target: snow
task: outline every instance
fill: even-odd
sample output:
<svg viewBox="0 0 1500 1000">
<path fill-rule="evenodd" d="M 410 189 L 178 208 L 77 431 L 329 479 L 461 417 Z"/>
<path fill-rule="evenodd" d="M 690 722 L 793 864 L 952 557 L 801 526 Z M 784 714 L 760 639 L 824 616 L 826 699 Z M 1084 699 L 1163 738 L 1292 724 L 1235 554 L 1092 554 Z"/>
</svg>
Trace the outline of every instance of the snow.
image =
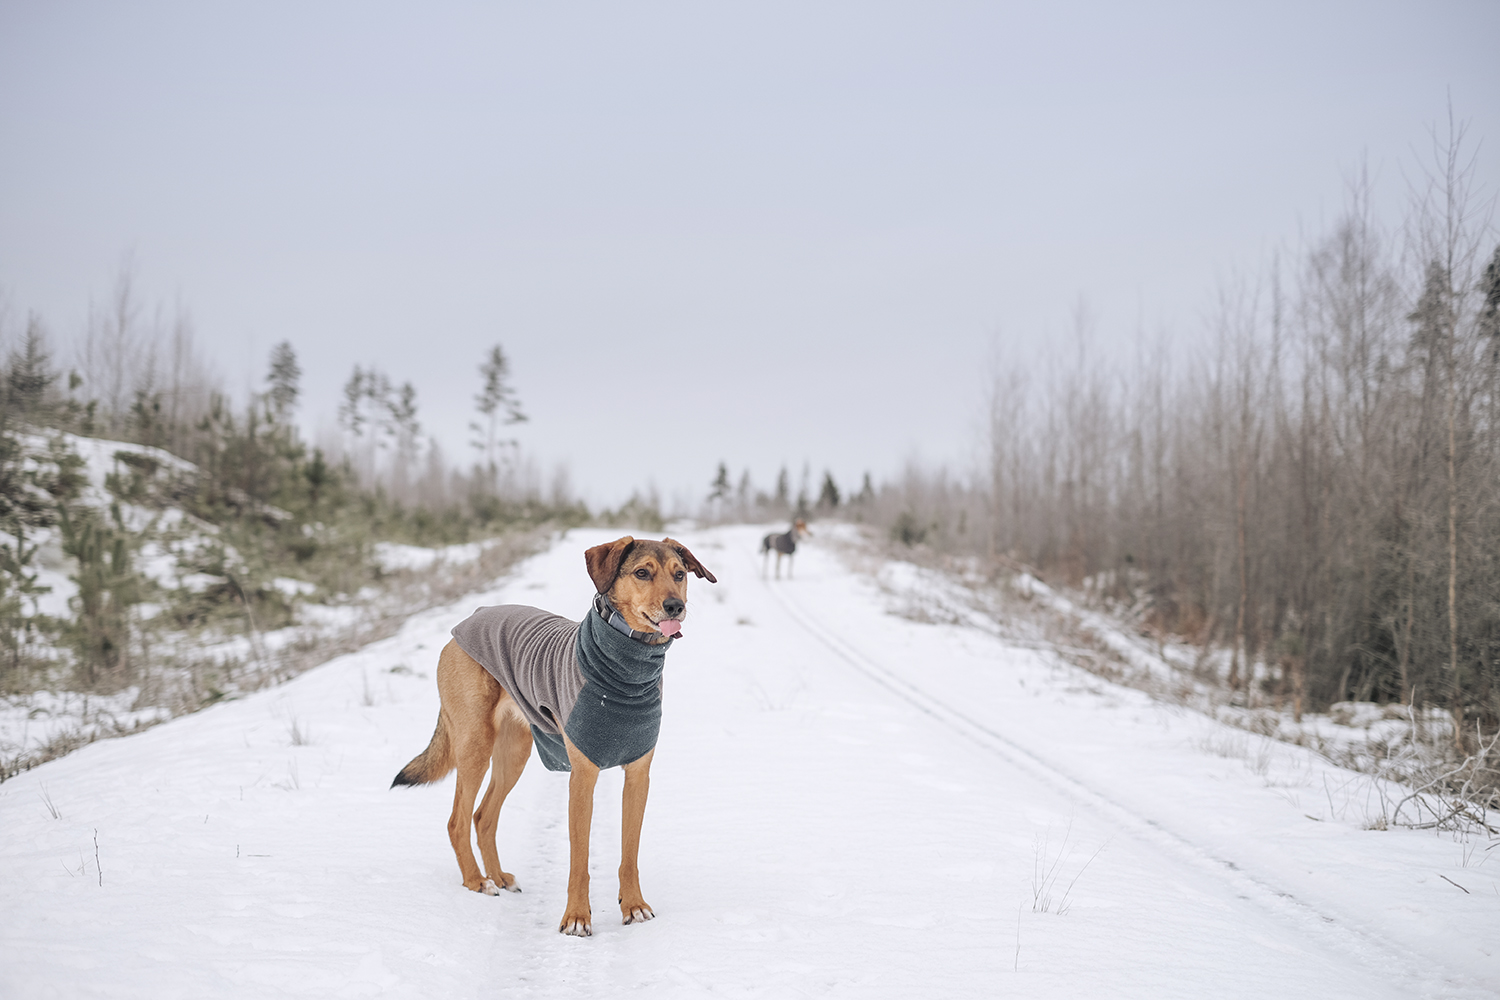
<svg viewBox="0 0 1500 1000">
<path fill-rule="evenodd" d="M 39 586 L 49 588 L 46 592 L 38 594 L 34 597 L 35 613 L 61 618 L 71 617 L 70 599 L 78 593 L 78 586 L 70 575 L 74 570 L 70 560 L 68 564 L 60 567 L 41 562 L 36 571 L 36 581 Z"/>
<path fill-rule="evenodd" d="M 317 585 L 311 582 L 287 577 L 275 577 L 272 582 L 273 586 L 284 595 L 292 599 L 313 594 L 317 591 Z"/>
<path fill-rule="evenodd" d="M 466 543 L 434 548 L 387 542 L 381 542 L 374 545 L 375 559 L 382 569 L 388 572 L 404 570 L 424 570 L 438 563 L 457 564 L 472 562 L 480 557 L 485 543 Z"/>
<path fill-rule="evenodd" d="M 594 937 L 557 935 L 567 879 L 566 778 L 530 764 L 501 814 L 500 857 L 526 891 L 492 898 L 463 890 L 445 831 L 453 783 L 389 790 L 390 777 L 428 742 L 437 710 L 434 663 L 450 627 L 481 603 L 522 602 L 578 617 L 590 600 L 581 551 L 621 532 L 574 530 L 493 589 L 412 617 L 397 634 L 271 689 L 120 739 L 99 742 L 0 784 L 0 997 L 593 996 L 649 990 L 663 996 L 1382 997 L 1494 997 L 1500 986 L 1500 851 L 1430 833 L 1367 830 L 1381 791 L 1368 777 L 1084 673 L 1043 649 L 1018 647 L 950 605 L 940 579 L 866 557 L 875 574 L 850 570 L 824 538 L 799 545 L 793 580 L 762 580 L 758 527 L 676 532 L 721 581 L 692 583 L 683 637 L 669 653 L 665 713 L 641 848 L 642 884 L 656 920 L 622 927 L 614 900 L 619 831 L 619 771 L 600 778 L 591 853 Z M 927 592 L 927 620 L 889 612 L 893 585 Z"/>
<path fill-rule="evenodd" d="M 225 578 L 202 573 L 183 573 L 182 563 L 193 561 L 218 532 L 218 528 L 175 507 L 158 510 L 116 500 L 106 486 L 108 475 L 120 473 L 124 467 L 117 455 L 137 455 L 155 462 L 158 468 L 183 476 L 196 476 L 197 466 L 155 447 L 57 432 L 46 435 L 24 434 L 20 436 L 31 456 L 26 464 L 37 465 L 36 454 L 46 454 L 49 440 L 60 439 L 83 459 L 80 501 L 106 515 L 116 509 L 129 532 L 161 536 L 145 539 L 135 557 L 136 567 L 144 577 L 167 589 L 182 587 L 196 593 L 223 582 Z M 50 589 L 34 598 L 34 612 L 60 618 L 71 618 L 70 600 L 79 592 L 73 577 L 77 570 L 76 561 L 63 552 L 61 530 L 54 526 L 33 529 L 31 540 L 38 548 L 35 564 L 38 585 Z M 238 554 L 229 546 L 222 546 L 224 558 L 238 563 Z"/>
<path fill-rule="evenodd" d="M 162 467 L 181 472 L 196 471 L 193 465 L 160 449 L 130 443 L 81 436 L 63 432 L 49 432 L 45 434 L 27 433 L 20 435 L 20 441 L 28 453 L 46 454 L 50 441 L 60 439 L 83 459 L 84 463 L 80 470 L 85 480 L 85 500 L 93 505 L 107 507 L 111 499 L 105 485 L 106 475 L 119 470 L 121 464 L 115 455 L 120 452 L 138 455 L 152 459 Z M 35 459 L 28 459 L 27 466 L 37 465 Z"/>
</svg>

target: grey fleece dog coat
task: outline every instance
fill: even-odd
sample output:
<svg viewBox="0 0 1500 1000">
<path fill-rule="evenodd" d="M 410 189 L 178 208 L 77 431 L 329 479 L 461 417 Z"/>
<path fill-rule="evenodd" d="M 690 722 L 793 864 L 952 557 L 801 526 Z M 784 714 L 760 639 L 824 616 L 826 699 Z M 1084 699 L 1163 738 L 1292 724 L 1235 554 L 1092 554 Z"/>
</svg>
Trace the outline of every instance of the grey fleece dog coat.
<svg viewBox="0 0 1500 1000">
<path fill-rule="evenodd" d="M 661 715 L 662 672 L 666 650 L 672 643 L 647 644 L 620 633 L 593 610 L 577 623 L 533 607 L 506 605 L 480 608 L 451 631 L 460 648 L 483 666 L 516 702 L 530 726 L 539 757 L 550 771 L 571 771 L 562 732 L 599 768 L 629 764 L 649 752 L 657 741 Z"/>
</svg>

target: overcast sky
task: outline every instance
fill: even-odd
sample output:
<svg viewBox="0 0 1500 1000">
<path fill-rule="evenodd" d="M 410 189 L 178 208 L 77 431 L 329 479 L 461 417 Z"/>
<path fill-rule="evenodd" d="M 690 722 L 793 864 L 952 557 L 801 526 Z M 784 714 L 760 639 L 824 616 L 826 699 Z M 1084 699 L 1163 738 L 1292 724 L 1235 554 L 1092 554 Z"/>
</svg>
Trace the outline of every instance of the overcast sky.
<svg viewBox="0 0 1500 1000">
<path fill-rule="evenodd" d="M 666 496 L 702 496 L 720 459 L 767 488 L 780 466 L 830 468 L 843 486 L 892 474 L 911 456 L 961 465 L 972 454 L 991 357 L 1037 357 L 1070 331 L 1076 302 L 1087 300 L 1103 349 L 1121 349 L 1142 328 L 1191 337 L 1222 275 L 1249 268 L 1338 213 L 1347 176 L 1367 162 L 1382 211 L 1396 212 L 1448 101 L 1482 143 L 1479 176 L 1493 195 L 1500 162 L 1500 2 L 816 4 L 81 4 L 0 0 L 0 281 L 12 333 L 34 309 L 60 341 L 75 338 L 129 254 L 144 298 L 189 308 L 201 342 L 233 388 L 262 379 L 270 346 L 288 338 L 304 365 L 304 425 L 333 424 L 339 388 L 357 362 L 415 383 L 423 427 L 461 454 L 485 349 L 503 343 L 530 420 L 519 437 L 543 463 L 565 462 L 588 500 L 614 503 L 651 482 Z"/>
</svg>

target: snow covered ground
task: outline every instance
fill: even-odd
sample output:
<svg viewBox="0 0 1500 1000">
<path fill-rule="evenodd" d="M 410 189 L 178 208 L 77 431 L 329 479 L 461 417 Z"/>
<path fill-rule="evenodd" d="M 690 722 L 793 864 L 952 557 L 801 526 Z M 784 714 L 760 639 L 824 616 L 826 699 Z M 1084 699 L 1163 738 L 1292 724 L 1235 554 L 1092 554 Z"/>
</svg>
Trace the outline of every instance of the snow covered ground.
<svg viewBox="0 0 1500 1000">
<path fill-rule="evenodd" d="M 440 563 L 454 564 L 473 562 L 479 558 L 484 548 L 484 543 L 468 543 L 452 545 L 441 548 L 432 548 L 398 543 L 382 542 L 375 545 L 375 556 L 382 569 L 388 572 L 403 570 L 424 570 Z"/>
<path fill-rule="evenodd" d="M 97 743 L 0 785 L 0 997 L 419 997 L 661 995 L 669 996 L 1492 997 L 1500 993 L 1500 850 L 1429 833 L 1367 830 L 1380 791 L 1368 778 L 1085 674 L 1043 650 L 1017 647 L 972 624 L 925 624 L 887 612 L 891 595 L 813 540 L 797 552 L 794 580 L 763 580 L 756 548 L 762 530 L 736 527 L 679 534 L 722 582 L 693 582 L 683 636 L 668 656 L 665 715 L 641 850 L 642 885 L 658 919 L 626 928 L 613 917 L 621 787 L 617 771 L 600 779 L 592 845 L 594 937 L 557 935 L 566 885 L 566 778 L 531 763 L 500 817 L 500 857 L 526 891 L 489 898 L 463 890 L 444 829 L 453 784 L 388 790 L 394 772 L 427 744 L 437 711 L 434 660 L 451 626 L 481 603 L 519 602 L 581 617 L 591 594 L 580 552 L 618 532 L 574 530 L 495 589 L 411 618 L 398 634 L 271 689 L 122 739 Z"/>
</svg>

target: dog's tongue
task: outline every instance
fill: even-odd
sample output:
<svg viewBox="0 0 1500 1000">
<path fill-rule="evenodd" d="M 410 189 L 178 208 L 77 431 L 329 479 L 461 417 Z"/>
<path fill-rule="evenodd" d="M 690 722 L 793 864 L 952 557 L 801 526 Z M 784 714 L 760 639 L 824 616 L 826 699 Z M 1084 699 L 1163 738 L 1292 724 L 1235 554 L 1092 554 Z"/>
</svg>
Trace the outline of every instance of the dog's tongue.
<svg viewBox="0 0 1500 1000">
<path fill-rule="evenodd" d="M 664 635 L 670 638 L 675 638 L 680 637 L 681 621 L 673 619 L 665 619 L 657 623 L 658 630 Z"/>
</svg>

